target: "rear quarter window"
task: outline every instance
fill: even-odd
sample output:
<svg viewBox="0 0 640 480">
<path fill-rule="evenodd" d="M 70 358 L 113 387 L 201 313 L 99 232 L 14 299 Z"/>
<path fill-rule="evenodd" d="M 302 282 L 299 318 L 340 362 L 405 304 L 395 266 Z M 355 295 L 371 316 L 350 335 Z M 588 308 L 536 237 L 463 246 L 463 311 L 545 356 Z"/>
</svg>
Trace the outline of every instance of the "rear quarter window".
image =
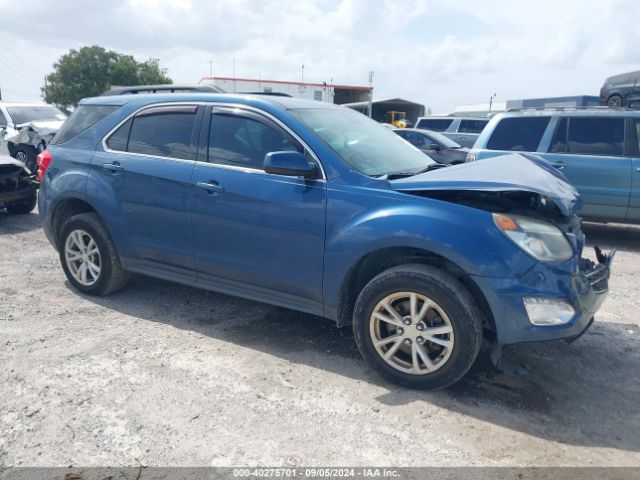
<svg viewBox="0 0 640 480">
<path fill-rule="evenodd" d="M 537 117 L 523 117 L 505 118 L 500 121 L 493 131 L 486 147 L 491 150 L 518 151 L 536 151 L 551 117 Z"/>
<path fill-rule="evenodd" d="M 418 123 L 416 127 L 419 128 L 439 132 L 445 131 L 449 127 L 453 121 L 453 119 L 421 119 Z"/>
<path fill-rule="evenodd" d="M 50 143 L 53 145 L 67 142 L 99 121 L 120 107 L 109 105 L 79 105 L 70 117 L 64 122 L 59 130 Z"/>
</svg>

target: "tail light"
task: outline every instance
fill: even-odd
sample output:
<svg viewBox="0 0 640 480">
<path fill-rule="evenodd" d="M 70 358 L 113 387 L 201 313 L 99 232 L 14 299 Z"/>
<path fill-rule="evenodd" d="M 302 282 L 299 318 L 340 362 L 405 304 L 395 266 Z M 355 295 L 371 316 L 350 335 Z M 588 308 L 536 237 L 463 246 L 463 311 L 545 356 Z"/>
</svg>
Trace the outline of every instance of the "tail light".
<svg viewBox="0 0 640 480">
<path fill-rule="evenodd" d="M 52 160 L 52 154 L 48 150 L 44 150 L 36 156 L 37 172 L 38 181 L 43 182 L 46 172 L 46 171 L 50 164 Z"/>
</svg>

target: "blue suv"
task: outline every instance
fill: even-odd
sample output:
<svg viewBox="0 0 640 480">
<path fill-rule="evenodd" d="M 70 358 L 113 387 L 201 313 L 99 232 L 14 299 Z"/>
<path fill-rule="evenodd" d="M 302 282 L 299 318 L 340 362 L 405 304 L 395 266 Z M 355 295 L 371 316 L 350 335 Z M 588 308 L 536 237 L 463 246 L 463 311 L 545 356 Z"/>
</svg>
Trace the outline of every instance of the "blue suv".
<svg viewBox="0 0 640 480">
<path fill-rule="evenodd" d="M 590 325 L 608 290 L 610 256 L 598 251 L 598 263 L 580 258 L 585 239 L 574 211 L 580 198 L 558 171 L 532 158 L 513 155 L 477 163 L 449 166 L 438 164 L 396 134 L 359 113 L 343 107 L 283 97 L 191 93 L 101 97 L 84 100 L 38 160 L 40 183 L 39 210 L 47 237 L 59 252 L 61 264 L 71 285 L 84 294 L 105 295 L 123 287 L 130 271 L 315 314 L 352 328 L 362 356 L 384 377 L 410 387 L 433 388 L 446 387 L 463 377 L 477 357 L 483 338 L 493 343 L 496 360 L 503 344 L 577 337 Z"/>
</svg>

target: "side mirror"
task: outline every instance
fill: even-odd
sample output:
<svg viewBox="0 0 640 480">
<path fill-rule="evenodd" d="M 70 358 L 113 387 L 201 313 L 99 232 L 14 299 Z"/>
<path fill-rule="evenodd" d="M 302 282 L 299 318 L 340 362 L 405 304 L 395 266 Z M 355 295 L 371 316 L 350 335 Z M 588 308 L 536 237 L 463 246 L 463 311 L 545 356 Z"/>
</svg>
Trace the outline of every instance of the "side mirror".
<svg viewBox="0 0 640 480">
<path fill-rule="evenodd" d="M 441 150 L 441 146 L 435 143 L 430 143 L 429 145 L 428 143 L 427 149 L 433 151 L 437 151 Z"/>
<path fill-rule="evenodd" d="M 278 175 L 301 177 L 308 179 L 314 179 L 318 177 L 317 166 L 313 163 L 309 162 L 304 154 L 298 152 L 286 151 L 269 152 L 265 157 L 264 162 L 264 168 L 265 172 Z"/>
</svg>

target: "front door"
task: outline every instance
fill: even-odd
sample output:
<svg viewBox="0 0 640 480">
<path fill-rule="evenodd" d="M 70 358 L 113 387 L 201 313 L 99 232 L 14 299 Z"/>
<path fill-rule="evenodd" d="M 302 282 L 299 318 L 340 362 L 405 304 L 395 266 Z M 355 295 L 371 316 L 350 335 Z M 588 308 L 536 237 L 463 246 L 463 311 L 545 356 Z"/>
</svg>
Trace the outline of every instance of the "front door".
<svg viewBox="0 0 640 480">
<path fill-rule="evenodd" d="M 303 146 L 287 132 L 266 116 L 248 110 L 214 107 L 203 123 L 201 143 L 205 142 L 202 161 L 197 162 L 193 179 L 193 241 L 199 282 L 221 291 L 317 313 L 322 313 L 322 289 L 326 196 L 326 182 L 322 179 L 313 180 L 269 174 L 263 171 L 264 156 L 269 152 L 291 150 L 304 151 Z"/>
</svg>

